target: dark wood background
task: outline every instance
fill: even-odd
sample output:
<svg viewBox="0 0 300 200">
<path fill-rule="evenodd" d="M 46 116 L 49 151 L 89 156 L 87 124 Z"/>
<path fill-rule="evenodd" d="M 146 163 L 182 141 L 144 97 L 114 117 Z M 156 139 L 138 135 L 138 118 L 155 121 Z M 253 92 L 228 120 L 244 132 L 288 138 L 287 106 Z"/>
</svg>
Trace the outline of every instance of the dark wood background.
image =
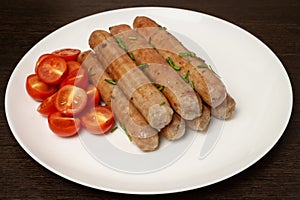
<svg viewBox="0 0 300 200">
<path fill-rule="evenodd" d="M 300 199 L 300 115 L 299 111 L 300 73 L 300 53 L 299 49 L 300 41 L 300 0 L 294 0 L 171 0 L 132 0 L 128 1 L 124 0 L 79 1 L 69 0 L 60 1 L 56 0 L 48 1 L 6 1 L 1 1 L 0 8 L 0 59 L 1 63 L 0 84 L 1 97 L 0 126 L 0 199 L 148 199 L 152 198 L 161 199 L 221 199 L 236 198 L 277 199 L 291 198 Z M 83 17 L 100 12 L 113 9 L 136 6 L 163 6 L 184 8 L 201 12 L 216 16 L 229 21 L 249 31 L 269 46 L 281 60 L 289 75 L 293 86 L 294 98 L 294 104 L 292 116 L 285 132 L 281 139 L 269 153 L 255 164 L 238 175 L 216 184 L 206 187 L 190 191 L 165 195 L 149 196 L 127 195 L 114 193 L 92 189 L 67 180 L 47 170 L 32 159 L 19 145 L 13 136 L 7 123 L 4 108 L 4 98 L 6 86 L 10 76 L 17 63 L 29 49 L 44 37 L 61 26 Z"/>
</svg>

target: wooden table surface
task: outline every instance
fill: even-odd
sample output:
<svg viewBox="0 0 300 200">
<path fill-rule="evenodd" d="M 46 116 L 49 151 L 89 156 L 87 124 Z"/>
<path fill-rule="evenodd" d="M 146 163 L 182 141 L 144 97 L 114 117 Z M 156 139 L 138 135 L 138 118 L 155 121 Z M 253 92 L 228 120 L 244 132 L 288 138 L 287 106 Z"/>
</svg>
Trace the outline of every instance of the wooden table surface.
<svg viewBox="0 0 300 200">
<path fill-rule="evenodd" d="M 164 1 L 160 0 L 130 0 L 74 1 L 68 0 L 60 1 L 56 0 L 48 1 L 24 0 L 26 1 L 2 1 L 0 5 L 1 10 L 0 17 L 0 56 L 1 60 L 0 87 L 1 94 L 0 129 L 0 199 L 148 199 L 152 198 L 161 199 L 217 199 L 240 198 L 271 199 L 276 198 L 280 199 L 291 198 L 300 199 L 300 107 L 298 98 L 300 90 L 300 53 L 299 49 L 300 41 L 300 0 L 228 0 L 224 1 L 218 0 L 168 0 Z M 289 75 L 292 83 L 294 95 L 294 106 L 290 121 L 282 137 L 272 150 L 255 164 L 246 170 L 228 179 L 213 185 L 190 191 L 172 194 L 152 196 L 142 196 L 121 194 L 98 190 L 86 187 L 67 180 L 51 172 L 36 162 L 23 150 L 14 137 L 7 123 L 4 108 L 4 99 L 7 82 L 16 65 L 29 49 L 44 37 L 63 25 L 86 16 L 100 12 L 113 9 L 137 6 L 162 6 L 175 7 L 193 10 L 219 17 L 235 24 L 247 30 L 260 39 L 273 50 L 282 62 Z"/>
</svg>

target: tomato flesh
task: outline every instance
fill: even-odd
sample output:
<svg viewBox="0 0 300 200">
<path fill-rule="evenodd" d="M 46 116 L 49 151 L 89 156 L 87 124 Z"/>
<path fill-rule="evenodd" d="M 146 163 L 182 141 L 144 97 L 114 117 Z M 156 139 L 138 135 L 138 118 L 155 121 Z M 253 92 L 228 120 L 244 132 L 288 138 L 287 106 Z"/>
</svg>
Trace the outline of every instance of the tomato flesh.
<svg viewBox="0 0 300 200">
<path fill-rule="evenodd" d="M 108 130 L 110 130 L 114 123 L 114 117 L 111 109 L 107 106 L 97 106 L 89 109 L 84 115 L 80 117 L 81 123 L 84 128 L 90 132 L 94 134 L 104 134 L 108 132 Z"/>
<path fill-rule="evenodd" d="M 86 87 L 87 98 L 88 96 L 88 102 L 87 104 L 91 106 L 95 106 L 99 104 L 100 100 L 100 94 L 98 90 L 94 85 L 90 84 Z"/>
<path fill-rule="evenodd" d="M 88 75 L 85 69 L 81 68 L 77 69 L 79 70 L 74 70 L 70 73 L 64 79 L 60 84 L 60 87 L 62 87 L 66 85 L 73 85 L 81 88 L 85 88 L 87 86 L 88 82 Z"/>
<path fill-rule="evenodd" d="M 26 89 L 28 94 L 34 99 L 38 101 L 42 101 L 44 100 L 53 94 L 57 91 L 57 87 L 46 84 L 42 81 L 40 79 L 37 74 L 32 74 L 28 76 L 26 80 Z"/>
<path fill-rule="evenodd" d="M 40 79 L 44 82 L 50 85 L 54 85 L 60 83 L 67 71 L 67 67 L 66 62 L 65 60 L 57 56 L 52 55 L 47 57 L 41 61 L 37 68 L 37 73 Z"/>
<path fill-rule="evenodd" d="M 49 54 L 47 53 L 42 55 L 38 58 L 38 59 L 36 63 L 35 69 L 35 73 L 37 73 L 37 70 L 39 65 L 43 60 L 53 54 Z"/>
<path fill-rule="evenodd" d="M 74 71 L 74 70 L 78 70 L 81 66 L 81 64 L 79 62 L 71 60 L 72 61 L 67 61 L 68 73 L 70 73 Z"/>
<path fill-rule="evenodd" d="M 60 49 L 53 52 L 52 54 L 59 56 L 65 60 L 68 61 L 73 60 L 77 60 L 77 58 L 81 51 L 79 49 L 65 48 L 64 49 Z"/>
<path fill-rule="evenodd" d="M 52 113 L 57 112 L 57 110 L 55 106 L 55 101 L 57 94 L 58 93 L 54 93 L 54 94 L 44 100 L 39 106 L 37 110 L 40 114 L 44 115 L 48 115 Z"/>
<path fill-rule="evenodd" d="M 61 113 L 60 112 L 56 112 L 49 115 L 48 116 L 48 124 L 50 129 L 57 135 L 63 137 L 69 137 L 74 135 L 79 131 L 81 126 L 79 118 L 76 118 L 65 116 Z"/>
<path fill-rule="evenodd" d="M 71 116 L 79 114 L 85 107 L 87 103 L 87 95 L 85 91 L 81 88 L 74 86 L 70 85 L 66 85 L 58 90 L 57 95 L 55 102 L 55 106 L 57 110 L 64 114 L 68 116 Z"/>
</svg>

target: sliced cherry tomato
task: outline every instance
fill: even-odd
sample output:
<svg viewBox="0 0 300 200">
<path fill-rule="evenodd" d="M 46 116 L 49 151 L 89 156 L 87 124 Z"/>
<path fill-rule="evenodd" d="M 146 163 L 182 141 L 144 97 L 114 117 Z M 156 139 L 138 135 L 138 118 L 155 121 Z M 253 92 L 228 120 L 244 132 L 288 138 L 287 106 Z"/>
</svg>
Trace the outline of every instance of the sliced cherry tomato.
<svg viewBox="0 0 300 200">
<path fill-rule="evenodd" d="M 31 74 L 33 75 L 29 75 L 26 80 L 26 89 L 29 95 L 34 99 L 38 101 L 42 101 L 53 94 L 57 91 L 57 88 L 58 87 L 49 85 L 40 80 L 40 79 L 37 74 Z"/>
<path fill-rule="evenodd" d="M 78 70 L 81 66 L 81 64 L 79 62 L 71 60 L 72 61 L 67 61 L 68 73 L 70 73 L 74 71 L 74 70 Z"/>
<path fill-rule="evenodd" d="M 67 71 L 67 66 L 65 60 L 57 56 L 51 55 L 42 60 L 37 69 L 37 73 L 40 79 L 44 82 L 48 84 L 53 85 L 60 83 Z"/>
<path fill-rule="evenodd" d="M 90 108 L 86 113 L 80 117 L 80 118 L 82 126 L 88 130 L 90 132 L 94 134 L 103 134 L 107 132 L 113 126 L 114 122 L 114 117 L 111 109 L 107 106 L 98 106 Z"/>
<path fill-rule="evenodd" d="M 77 60 L 77 58 L 81 51 L 79 49 L 65 48 L 64 49 L 60 49 L 53 52 L 52 54 L 56 55 L 61 57 L 67 61 L 73 60 Z"/>
<path fill-rule="evenodd" d="M 89 84 L 86 89 L 86 91 L 88 98 L 88 105 L 93 106 L 98 105 L 100 100 L 100 94 L 98 90 L 94 85 L 90 84 Z"/>
<path fill-rule="evenodd" d="M 52 113 L 57 112 L 57 110 L 55 106 L 55 101 L 57 94 L 58 93 L 54 93 L 54 94 L 44 100 L 39 106 L 37 110 L 40 114 L 44 115 L 48 115 Z"/>
<path fill-rule="evenodd" d="M 65 116 L 61 113 L 60 112 L 56 112 L 49 115 L 48 116 L 48 124 L 50 129 L 56 134 L 62 137 L 69 137 L 74 135 L 79 131 L 81 126 L 79 118 L 76 118 Z"/>
<path fill-rule="evenodd" d="M 87 86 L 88 82 L 88 75 L 85 69 L 81 68 L 77 69 L 79 70 L 75 70 L 68 74 L 60 84 L 60 87 L 62 87 L 66 85 L 74 85 L 81 88 L 85 88 Z"/>
<path fill-rule="evenodd" d="M 37 73 L 37 69 L 39 64 L 46 58 L 51 55 L 53 54 L 47 54 L 49 53 L 45 54 L 44 54 L 39 57 L 36 63 L 35 69 L 35 73 Z"/>
<path fill-rule="evenodd" d="M 85 107 L 87 103 L 87 95 L 85 91 L 81 88 L 74 86 L 70 85 L 66 85 L 58 90 L 57 95 L 55 102 L 55 105 L 58 111 L 68 116 L 73 116 L 79 114 Z"/>
</svg>

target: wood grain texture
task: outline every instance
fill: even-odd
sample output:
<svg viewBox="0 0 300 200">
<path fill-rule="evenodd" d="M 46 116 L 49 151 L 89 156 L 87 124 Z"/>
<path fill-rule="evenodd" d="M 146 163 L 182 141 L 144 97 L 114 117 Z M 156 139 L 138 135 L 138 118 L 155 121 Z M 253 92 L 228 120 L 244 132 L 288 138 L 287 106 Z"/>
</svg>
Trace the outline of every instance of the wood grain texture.
<svg viewBox="0 0 300 200">
<path fill-rule="evenodd" d="M 0 85 L 0 104 L 1 108 L 0 115 L 0 199 L 129 199 L 181 199 L 230 199 L 234 198 L 275 199 L 300 199 L 300 103 L 299 99 L 300 85 L 300 52 L 299 48 L 300 40 L 300 2 L 296 0 L 258 0 L 250 1 L 228 0 L 224 1 L 220 0 L 176 0 L 146 0 L 142 2 L 138 0 L 124 1 L 119 0 L 113 1 L 109 0 L 95 1 L 72 1 L 68 0 L 62 1 L 55 0 L 42 2 L 34 0 L 17 1 L 2 1 L 0 17 L 0 58 L 1 62 Z M 256 36 L 271 48 L 281 60 L 289 75 L 292 83 L 294 94 L 294 104 L 292 116 L 284 135 L 270 152 L 254 165 L 237 175 L 219 183 L 206 187 L 190 191 L 173 194 L 152 196 L 140 196 L 119 194 L 92 189 L 69 181 L 47 170 L 36 162 L 22 149 L 13 136 L 7 123 L 4 108 L 4 98 L 6 86 L 10 76 L 17 63 L 31 47 L 44 37 L 63 25 L 83 17 L 103 11 L 131 6 L 163 6 L 184 8 L 198 11 L 222 18 L 238 25 Z"/>
</svg>

